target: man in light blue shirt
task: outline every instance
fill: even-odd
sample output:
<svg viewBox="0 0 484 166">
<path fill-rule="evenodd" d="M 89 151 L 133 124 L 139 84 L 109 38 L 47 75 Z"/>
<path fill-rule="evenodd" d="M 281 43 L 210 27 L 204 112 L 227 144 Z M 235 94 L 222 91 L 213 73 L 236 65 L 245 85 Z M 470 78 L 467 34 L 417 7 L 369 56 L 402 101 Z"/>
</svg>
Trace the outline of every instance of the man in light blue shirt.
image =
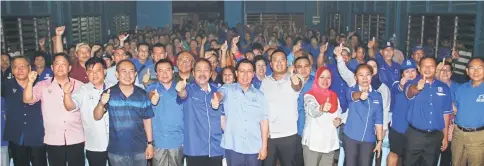
<svg viewBox="0 0 484 166">
<path fill-rule="evenodd" d="M 154 146 L 155 155 L 152 161 L 152 166 L 183 166 L 183 138 L 184 126 L 182 105 L 176 101 L 177 95 L 175 88 L 173 65 L 168 59 L 162 59 L 156 62 L 154 72 L 156 72 L 157 81 L 147 86 L 146 90 L 152 104 L 153 112 L 158 116 L 154 116 L 152 125 L 153 129 L 153 138 L 156 143 Z"/>
<path fill-rule="evenodd" d="M 255 68 L 253 63 L 247 59 L 243 59 L 236 64 L 237 74 L 237 83 L 223 85 L 213 97 L 211 104 L 214 109 L 218 109 L 220 102 L 224 102 L 223 109 L 223 119 L 227 119 L 221 123 L 225 132 L 222 138 L 221 145 L 225 151 L 228 166 L 239 165 L 260 166 L 262 160 L 266 158 L 267 153 L 268 127 L 268 104 L 262 92 L 254 87 L 251 83 L 253 77 Z"/>
</svg>

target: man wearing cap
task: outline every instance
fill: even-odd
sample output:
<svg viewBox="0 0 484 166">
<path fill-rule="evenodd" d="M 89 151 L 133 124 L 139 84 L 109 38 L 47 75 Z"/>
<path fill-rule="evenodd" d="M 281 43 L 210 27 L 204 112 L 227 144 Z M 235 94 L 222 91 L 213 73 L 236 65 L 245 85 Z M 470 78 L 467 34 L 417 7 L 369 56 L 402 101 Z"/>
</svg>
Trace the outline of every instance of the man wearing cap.
<svg viewBox="0 0 484 166">
<path fill-rule="evenodd" d="M 419 69 L 421 74 L 421 78 L 414 79 L 405 85 L 404 92 L 406 96 L 409 100 L 407 118 L 409 124 L 405 134 L 407 138 L 407 142 L 404 159 L 404 165 L 437 165 L 437 163 L 440 152 L 446 150 L 448 143 L 448 130 L 450 115 L 452 112 L 452 101 L 450 89 L 445 83 L 435 79 L 436 61 L 433 57 L 424 57 L 419 64 Z"/>
<path fill-rule="evenodd" d="M 374 57 L 377 61 L 379 65 L 379 77 L 382 83 L 384 83 L 387 87 L 391 87 L 394 82 L 400 80 L 400 65 L 397 63 L 393 61 L 394 48 L 394 44 L 391 42 L 385 42 L 385 43 L 379 53 L 374 56 L 376 57 Z"/>
<path fill-rule="evenodd" d="M 402 64 L 401 72 L 402 76 L 401 80 L 394 82 L 391 88 L 391 92 L 392 100 L 390 111 L 392 112 L 390 125 L 389 130 L 390 153 L 387 162 L 389 166 L 397 165 L 397 163 L 401 163 L 404 155 L 406 145 L 406 141 L 405 132 L 408 126 L 408 122 L 406 118 L 401 118 L 407 116 L 408 108 L 408 100 L 405 96 L 403 89 L 407 82 L 412 80 L 416 78 L 417 74 L 416 66 L 413 60 L 405 60 Z"/>
</svg>

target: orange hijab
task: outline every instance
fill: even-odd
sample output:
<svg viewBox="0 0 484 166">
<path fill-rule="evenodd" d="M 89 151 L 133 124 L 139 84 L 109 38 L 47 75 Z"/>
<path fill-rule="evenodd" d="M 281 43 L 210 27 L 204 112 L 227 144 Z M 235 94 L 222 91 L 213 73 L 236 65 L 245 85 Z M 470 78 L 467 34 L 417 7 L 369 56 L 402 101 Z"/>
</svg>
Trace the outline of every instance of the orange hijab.
<svg viewBox="0 0 484 166">
<path fill-rule="evenodd" d="M 318 81 L 320 76 L 324 70 L 329 70 L 327 71 L 331 73 L 331 72 L 328 68 L 324 67 L 319 67 L 321 68 L 318 68 L 314 82 L 311 88 L 306 94 L 309 94 L 315 97 L 315 98 L 320 105 L 323 105 L 327 100 L 329 97 L 329 102 L 330 102 L 332 106 L 330 110 L 329 109 L 329 113 L 335 113 L 338 108 L 338 99 L 337 94 L 328 88 L 329 89 L 324 89 L 319 86 Z"/>
</svg>

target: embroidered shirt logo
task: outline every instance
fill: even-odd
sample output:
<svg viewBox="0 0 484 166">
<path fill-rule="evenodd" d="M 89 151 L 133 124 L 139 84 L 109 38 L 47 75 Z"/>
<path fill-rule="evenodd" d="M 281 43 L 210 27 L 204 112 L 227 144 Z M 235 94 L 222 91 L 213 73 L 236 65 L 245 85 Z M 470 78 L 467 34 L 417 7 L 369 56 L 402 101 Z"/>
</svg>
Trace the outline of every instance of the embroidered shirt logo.
<svg viewBox="0 0 484 166">
<path fill-rule="evenodd" d="M 441 93 L 443 92 L 443 88 L 442 87 L 438 87 L 438 92 Z"/>
<path fill-rule="evenodd" d="M 17 89 L 12 89 L 14 94 L 15 92 L 16 94 Z"/>
<path fill-rule="evenodd" d="M 476 102 L 484 102 L 484 94 L 481 94 L 481 96 L 480 94 L 476 100 Z"/>
</svg>

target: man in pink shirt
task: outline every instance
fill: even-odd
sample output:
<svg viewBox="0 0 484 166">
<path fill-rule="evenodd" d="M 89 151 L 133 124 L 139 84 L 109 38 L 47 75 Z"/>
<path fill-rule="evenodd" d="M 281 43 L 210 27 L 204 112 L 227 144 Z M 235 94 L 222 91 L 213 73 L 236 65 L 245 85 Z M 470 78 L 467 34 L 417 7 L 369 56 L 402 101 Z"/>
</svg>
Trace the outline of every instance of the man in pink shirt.
<svg viewBox="0 0 484 166">
<path fill-rule="evenodd" d="M 23 97 L 24 103 L 33 104 L 41 100 L 41 106 L 45 131 L 44 142 L 47 146 L 46 150 L 48 154 L 48 159 L 49 165 L 56 166 L 66 166 L 66 160 L 69 166 L 85 166 L 84 147 L 84 143 L 85 139 L 82 125 L 80 112 L 70 112 L 64 109 L 63 98 L 64 92 L 62 88 L 65 85 L 69 83 L 73 86 L 73 91 L 77 91 L 83 83 L 68 76 L 71 66 L 68 56 L 64 53 L 58 53 L 54 55 L 53 60 L 52 69 L 54 74 L 53 78 L 42 81 L 33 86 L 34 81 L 37 77 L 37 73 L 34 70 L 29 73 L 29 79 L 28 84 L 24 91 Z"/>
</svg>

